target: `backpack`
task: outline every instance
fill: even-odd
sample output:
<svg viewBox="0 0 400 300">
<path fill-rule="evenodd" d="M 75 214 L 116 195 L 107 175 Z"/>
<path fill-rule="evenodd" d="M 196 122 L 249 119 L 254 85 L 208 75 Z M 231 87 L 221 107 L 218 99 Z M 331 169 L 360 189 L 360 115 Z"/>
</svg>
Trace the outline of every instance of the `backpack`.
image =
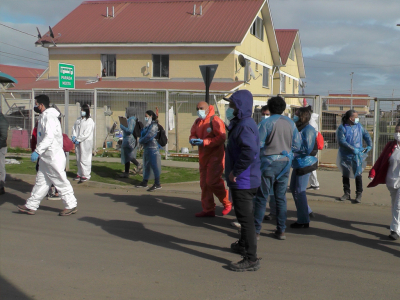
<svg viewBox="0 0 400 300">
<path fill-rule="evenodd" d="M 317 132 L 316 142 L 317 144 L 318 150 L 323 150 L 324 148 L 324 139 L 321 133 L 319 132 Z"/>
<path fill-rule="evenodd" d="M 63 134 L 63 151 L 65 152 L 69 152 L 74 149 L 74 144 L 69 138 L 66 134 Z"/>
<path fill-rule="evenodd" d="M 135 139 L 137 139 L 141 136 L 141 132 L 143 128 L 144 127 L 142 122 L 138 121 L 137 121 L 135 126 L 134 129 L 133 135 Z"/>
<path fill-rule="evenodd" d="M 156 137 L 156 139 L 158 143 L 161 147 L 163 147 L 167 144 L 168 140 L 164 129 L 160 124 L 156 124 L 158 125 L 158 129 L 159 131 Z"/>
</svg>

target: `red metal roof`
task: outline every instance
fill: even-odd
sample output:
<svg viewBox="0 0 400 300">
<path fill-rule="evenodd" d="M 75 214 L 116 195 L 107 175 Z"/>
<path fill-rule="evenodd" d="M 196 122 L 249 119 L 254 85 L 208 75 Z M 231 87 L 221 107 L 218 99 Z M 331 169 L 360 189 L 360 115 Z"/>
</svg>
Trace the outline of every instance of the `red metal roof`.
<svg viewBox="0 0 400 300">
<path fill-rule="evenodd" d="M 9 75 L 10 75 L 15 78 L 18 82 L 18 83 L 13 85 L 17 87 L 17 88 L 20 86 L 35 82 L 37 79 L 45 70 L 43 69 L 32 68 L 16 66 L 0 64 L 0 71 Z"/>
<path fill-rule="evenodd" d="M 121 1 L 85 1 L 52 28 L 55 37 L 54 41 L 58 44 L 119 43 L 240 43 L 246 34 L 258 12 L 262 6 L 265 0 L 216 0 L 206 1 L 184 0 L 139 0 Z M 51 42 L 47 32 L 40 41 Z M 111 17 L 113 6 L 115 11 L 115 18 Z M 193 15 L 194 5 L 196 5 L 196 15 Z M 202 15 L 200 16 L 200 6 L 202 6 Z M 109 17 L 106 17 L 107 6 Z"/>
<path fill-rule="evenodd" d="M 350 106 L 351 104 L 351 99 L 349 98 L 328 98 L 327 100 L 327 104 L 331 105 L 346 106 Z M 353 106 L 369 106 L 370 100 L 371 99 L 353 99 Z M 351 94 L 329 94 L 329 96 L 346 97 L 351 97 Z M 367 94 L 353 94 L 353 97 L 369 97 L 369 95 Z"/>
<path fill-rule="evenodd" d="M 276 29 L 275 31 L 278 45 L 281 58 L 283 66 L 284 65 L 285 65 L 288 59 L 290 52 L 295 41 L 296 36 L 299 30 L 295 29 Z"/>
<path fill-rule="evenodd" d="M 163 89 L 176 90 L 200 91 L 205 90 L 204 82 L 165 81 L 155 81 L 151 80 L 147 81 L 120 81 L 116 80 L 111 81 L 105 80 L 94 83 L 87 84 L 85 80 L 76 80 L 76 89 L 84 89 L 107 88 L 130 89 L 150 89 L 159 90 Z M 30 90 L 34 88 L 37 89 L 58 89 L 58 80 L 39 80 L 32 83 L 21 86 L 20 85 L 14 90 Z M 211 83 L 210 91 L 231 91 L 239 86 L 244 82 L 219 82 L 215 81 Z"/>
</svg>

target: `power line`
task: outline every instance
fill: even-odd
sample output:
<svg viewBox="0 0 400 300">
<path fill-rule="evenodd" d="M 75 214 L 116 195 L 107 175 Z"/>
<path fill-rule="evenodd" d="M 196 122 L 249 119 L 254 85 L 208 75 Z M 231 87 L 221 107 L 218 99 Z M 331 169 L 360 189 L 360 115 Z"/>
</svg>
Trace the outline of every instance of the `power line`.
<svg viewBox="0 0 400 300">
<path fill-rule="evenodd" d="M 331 63 L 337 64 L 352 65 L 368 66 L 377 67 L 385 67 L 400 66 L 400 65 L 392 65 L 388 66 L 380 65 L 361 64 L 347 63 L 337 62 L 321 60 L 305 57 L 303 58 L 306 59 L 317 61 Z"/>
<path fill-rule="evenodd" d="M 38 36 L 30 34 L 25 32 L 11 27 L 4 24 L 0 23 L 0 25 L 4 26 L 10 29 L 17 31 L 21 33 L 23 33 L 27 35 L 34 36 L 32 37 L 38 38 Z"/>
<path fill-rule="evenodd" d="M 21 48 L 17 46 L 13 45 L 3 42 L 0 41 L 0 43 L 10 46 L 26 51 L 34 53 L 40 55 L 47 57 L 49 56 L 40 53 L 29 50 L 22 48 Z"/>
<path fill-rule="evenodd" d="M 14 59 L 21 61 L 27 62 L 33 64 L 39 65 L 42 66 L 46 66 L 46 67 L 48 66 L 41 63 L 32 62 L 27 60 L 22 59 L 13 57 L 6 55 L 2 54 L 2 56 Z"/>
<path fill-rule="evenodd" d="M 23 56 L 10 53 L 2 51 L 0 51 L 0 53 L 5 53 L 7 54 L 16 56 L 26 58 L 32 60 L 33 60 L 39 61 L 47 63 L 49 62 L 41 60 L 28 57 Z"/>
</svg>

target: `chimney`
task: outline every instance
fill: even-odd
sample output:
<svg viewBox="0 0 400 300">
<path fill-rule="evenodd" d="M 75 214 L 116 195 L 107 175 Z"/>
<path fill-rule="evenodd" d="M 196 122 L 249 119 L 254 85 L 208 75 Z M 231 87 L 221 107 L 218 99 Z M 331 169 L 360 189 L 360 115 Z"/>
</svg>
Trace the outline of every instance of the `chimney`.
<svg viewBox="0 0 400 300">
<path fill-rule="evenodd" d="M 114 19 L 114 7 L 113 5 L 112 12 L 112 16 Z"/>
<path fill-rule="evenodd" d="M 109 13 L 108 10 L 108 6 L 107 8 L 106 17 L 108 18 Z"/>
<path fill-rule="evenodd" d="M 200 14 L 199 14 L 201 17 L 202 13 L 202 4 L 200 7 Z"/>
<path fill-rule="evenodd" d="M 196 4 L 194 4 L 194 8 L 193 15 L 196 15 Z"/>
</svg>

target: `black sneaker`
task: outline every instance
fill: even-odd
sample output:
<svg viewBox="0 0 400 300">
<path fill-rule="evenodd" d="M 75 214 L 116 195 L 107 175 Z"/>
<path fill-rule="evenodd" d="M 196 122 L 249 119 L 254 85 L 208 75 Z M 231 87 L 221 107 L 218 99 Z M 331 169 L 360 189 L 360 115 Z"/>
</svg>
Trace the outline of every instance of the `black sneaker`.
<svg viewBox="0 0 400 300">
<path fill-rule="evenodd" d="M 361 193 L 357 193 L 356 196 L 355 200 L 353 200 L 357 203 L 361 203 L 362 194 Z"/>
<path fill-rule="evenodd" d="M 395 240 L 399 239 L 399 236 L 396 232 L 392 231 L 391 232 L 389 236 L 390 239 Z"/>
<path fill-rule="evenodd" d="M 149 192 L 152 192 L 156 190 L 163 188 L 161 187 L 163 186 L 159 185 L 154 184 L 153 186 L 146 190 Z"/>
<path fill-rule="evenodd" d="M 237 263 L 232 263 L 229 265 L 229 269 L 237 272 L 252 271 L 257 271 L 260 267 L 260 261 L 259 257 L 256 261 L 251 261 L 246 257 L 244 257 L 243 260 L 242 260 Z"/>
<path fill-rule="evenodd" d="M 148 187 L 147 183 L 142 181 L 142 182 L 134 187 L 138 188 L 147 188 Z"/>
<path fill-rule="evenodd" d="M 270 213 L 270 214 L 264 216 L 264 220 L 270 221 L 268 220 L 273 220 L 276 216 Z"/>
<path fill-rule="evenodd" d="M 315 214 L 312 212 L 310 213 L 309 214 L 310 219 L 311 218 L 315 218 Z"/>
<path fill-rule="evenodd" d="M 351 200 L 350 195 L 349 193 L 344 193 L 344 195 L 338 199 L 340 200 L 340 201 Z"/>
<path fill-rule="evenodd" d="M 319 190 L 320 189 L 319 186 L 311 186 L 306 189 L 308 190 Z"/>
<path fill-rule="evenodd" d="M 237 240 L 237 241 L 231 244 L 231 248 L 232 252 L 240 254 L 244 256 L 246 255 L 246 251 L 244 246 L 242 246 L 239 244 L 239 240 Z"/>
<path fill-rule="evenodd" d="M 275 238 L 277 238 L 279 240 L 286 240 L 286 238 L 285 233 L 279 232 L 277 229 L 274 233 Z"/>
</svg>

